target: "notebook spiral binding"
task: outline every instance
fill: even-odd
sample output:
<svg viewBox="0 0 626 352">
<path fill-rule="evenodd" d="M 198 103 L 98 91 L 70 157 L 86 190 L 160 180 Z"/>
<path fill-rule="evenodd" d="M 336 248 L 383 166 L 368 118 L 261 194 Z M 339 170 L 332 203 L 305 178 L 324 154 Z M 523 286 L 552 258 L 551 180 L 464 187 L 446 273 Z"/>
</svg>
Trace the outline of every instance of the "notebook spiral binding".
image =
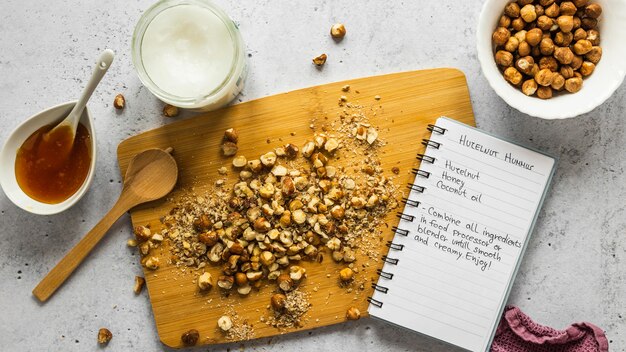
<svg viewBox="0 0 626 352">
<path fill-rule="evenodd" d="M 447 129 L 432 124 L 428 124 L 427 130 L 438 135 L 444 135 Z M 441 147 L 442 143 L 433 141 L 429 139 L 423 139 L 421 144 L 437 149 Z M 425 178 L 429 178 L 432 173 L 415 168 L 411 170 L 414 175 Z M 436 158 L 423 154 L 418 154 L 417 159 L 434 165 Z M 395 235 L 407 236 L 411 233 L 407 230 L 403 229 L 393 225 L 392 230 Z M 402 251 L 405 246 L 401 244 L 396 244 L 391 241 L 387 241 L 386 246 L 395 251 Z M 378 269 L 377 274 L 381 277 L 388 280 L 392 280 L 395 274 L 383 271 L 382 269 Z M 377 283 L 372 283 L 371 287 L 377 291 L 385 294 L 389 291 L 388 287 L 382 286 Z M 421 202 L 407 198 L 403 198 L 402 202 L 407 205 L 413 207 L 419 207 Z M 384 255 L 382 259 L 386 264 L 398 265 L 399 259 L 389 257 L 388 255 Z M 416 217 L 399 212 L 395 215 L 402 220 L 413 222 Z M 408 184 L 408 188 L 412 191 L 423 193 L 426 189 L 425 187 L 413 184 Z M 383 302 L 368 296 L 367 301 L 374 306 L 382 309 Z"/>
</svg>

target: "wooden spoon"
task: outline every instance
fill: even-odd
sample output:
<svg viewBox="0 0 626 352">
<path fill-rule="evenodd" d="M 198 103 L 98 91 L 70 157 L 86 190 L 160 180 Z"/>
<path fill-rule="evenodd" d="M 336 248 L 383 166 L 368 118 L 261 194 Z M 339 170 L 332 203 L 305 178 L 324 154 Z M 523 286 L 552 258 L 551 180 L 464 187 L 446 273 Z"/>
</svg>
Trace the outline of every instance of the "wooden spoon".
<svg viewBox="0 0 626 352">
<path fill-rule="evenodd" d="M 178 169 L 175 161 L 172 156 L 165 151 L 158 149 L 151 149 L 140 153 L 131 160 L 127 170 L 122 192 L 118 200 L 112 208 L 92 230 L 86 234 L 84 238 L 69 251 L 65 256 L 45 277 L 32 292 L 34 296 L 43 303 L 61 286 L 104 236 L 117 219 L 134 206 L 161 198 L 168 194 L 175 186 L 178 175 Z"/>
</svg>

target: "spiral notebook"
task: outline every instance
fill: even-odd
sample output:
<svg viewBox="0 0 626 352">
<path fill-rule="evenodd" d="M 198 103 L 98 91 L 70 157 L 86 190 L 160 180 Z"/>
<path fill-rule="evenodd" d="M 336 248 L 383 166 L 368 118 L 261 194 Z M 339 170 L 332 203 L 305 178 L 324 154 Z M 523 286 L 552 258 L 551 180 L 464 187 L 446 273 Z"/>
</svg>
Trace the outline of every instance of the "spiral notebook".
<svg viewBox="0 0 626 352">
<path fill-rule="evenodd" d="M 394 240 L 388 243 L 389 248 L 372 295 L 368 312 L 372 316 L 471 351 L 488 351 L 490 345 L 555 168 L 556 159 L 545 154 L 502 139 L 448 118 L 440 117 L 429 129 L 431 137 L 422 141 L 426 146 L 426 152 L 417 156 L 421 163 L 419 169 L 414 169 L 415 179 L 408 187 L 408 193 L 398 226 L 393 228 Z"/>
</svg>

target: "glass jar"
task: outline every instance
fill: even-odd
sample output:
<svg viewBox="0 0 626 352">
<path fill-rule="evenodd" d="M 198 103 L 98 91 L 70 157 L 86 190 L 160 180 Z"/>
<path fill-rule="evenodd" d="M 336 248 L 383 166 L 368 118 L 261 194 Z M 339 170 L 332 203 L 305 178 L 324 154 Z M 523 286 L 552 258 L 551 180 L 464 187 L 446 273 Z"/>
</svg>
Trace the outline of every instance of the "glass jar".
<svg viewBox="0 0 626 352">
<path fill-rule="evenodd" d="M 237 26 L 222 10 L 207 0 L 161 0 L 145 11 L 136 25 L 132 40 L 132 60 L 139 77 L 145 87 L 163 102 L 182 108 L 203 111 L 215 110 L 226 105 L 236 97 L 243 88 L 247 71 L 244 43 Z"/>
</svg>

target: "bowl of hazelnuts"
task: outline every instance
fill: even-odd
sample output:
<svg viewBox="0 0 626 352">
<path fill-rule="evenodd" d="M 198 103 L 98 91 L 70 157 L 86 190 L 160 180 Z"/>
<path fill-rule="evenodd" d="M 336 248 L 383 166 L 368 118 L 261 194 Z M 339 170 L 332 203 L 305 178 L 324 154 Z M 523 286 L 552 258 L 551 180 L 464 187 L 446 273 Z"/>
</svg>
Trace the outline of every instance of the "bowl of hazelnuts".
<svg viewBox="0 0 626 352">
<path fill-rule="evenodd" d="M 626 74 L 626 0 L 487 0 L 481 12 L 477 33 L 478 56 L 483 73 L 496 93 L 511 106 L 526 114 L 547 119 L 558 119 L 574 117 L 591 111 L 609 98 L 622 83 Z"/>
</svg>

